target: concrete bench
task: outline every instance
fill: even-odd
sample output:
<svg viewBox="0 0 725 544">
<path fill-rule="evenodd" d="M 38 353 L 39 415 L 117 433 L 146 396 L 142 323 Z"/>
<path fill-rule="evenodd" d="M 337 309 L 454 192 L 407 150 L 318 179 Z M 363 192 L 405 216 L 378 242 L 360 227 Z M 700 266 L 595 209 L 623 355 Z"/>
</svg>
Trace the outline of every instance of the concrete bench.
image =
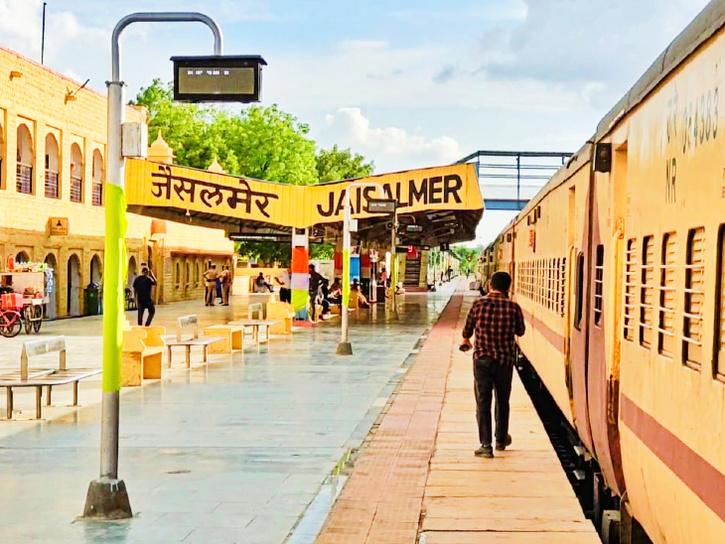
<svg viewBox="0 0 725 544">
<path fill-rule="evenodd" d="M 255 341 L 259 349 L 260 343 L 269 341 L 270 327 L 279 322 L 273 320 L 257 319 L 243 319 L 241 320 L 234 320 L 227 325 L 239 327 L 243 330 L 247 328 L 251 328 L 253 341 Z M 260 339 L 260 328 L 265 328 L 266 332 L 264 341 Z"/>
<path fill-rule="evenodd" d="M 212 344 L 225 341 L 224 337 L 216 336 L 199 336 L 199 330 L 197 315 L 180 316 L 177 320 L 177 328 L 175 337 L 167 337 L 166 344 L 168 351 L 168 356 L 167 367 L 171 368 L 172 362 L 172 347 L 185 347 L 185 360 L 187 369 L 191 367 L 191 361 L 190 352 L 192 347 L 201 347 L 203 356 L 202 362 L 206 363 L 208 359 L 208 347 Z M 191 329 L 191 336 L 184 338 L 184 332 Z"/>
<path fill-rule="evenodd" d="M 12 419 L 14 406 L 13 395 L 13 388 L 20 387 L 34 387 L 36 394 L 36 419 L 42 419 L 42 388 L 47 386 L 47 406 L 52 404 L 52 387 L 60 385 L 73 384 L 73 406 L 78 406 L 78 381 L 101 373 L 100 369 L 81 368 L 67 369 L 66 362 L 66 346 L 64 337 L 58 337 L 47 339 L 30 341 L 23 344 L 20 361 L 20 368 L 18 372 L 9 372 L 0 374 L 0 387 L 6 387 L 6 415 L 8 420 Z M 49 353 L 58 353 L 59 362 L 58 369 L 30 369 L 30 358 Z"/>
<path fill-rule="evenodd" d="M 270 327 L 269 332 L 273 334 L 291 334 L 295 312 L 291 304 L 280 302 L 275 302 L 267 304 L 267 319 L 276 321 L 276 323 Z"/>
<path fill-rule="evenodd" d="M 264 319 L 264 307 L 262 303 L 250 303 L 247 308 L 248 312 L 248 319 Z"/>
<path fill-rule="evenodd" d="M 134 327 L 123 332 L 122 357 L 122 386 L 140 386 L 143 379 L 160 379 L 162 366 L 163 354 L 165 345 L 162 336 L 166 332 L 165 327 L 157 326 L 153 327 Z"/>
<path fill-rule="evenodd" d="M 230 354 L 234 351 L 242 351 L 244 340 L 244 328 L 230 323 L 226 325 L 211 325 L 204 328 L 204 334 L 210 337 L 219 336 L 223 338 L 223 341 L 214 343 L 209 346 L 209 353 L 225 353 Z"/>
</svg>

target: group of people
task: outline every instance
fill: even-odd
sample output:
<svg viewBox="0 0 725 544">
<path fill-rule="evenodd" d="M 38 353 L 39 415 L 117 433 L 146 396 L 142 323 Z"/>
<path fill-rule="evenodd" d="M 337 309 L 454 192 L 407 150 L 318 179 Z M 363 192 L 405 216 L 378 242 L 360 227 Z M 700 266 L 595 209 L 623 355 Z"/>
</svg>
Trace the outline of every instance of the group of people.
<svg viewBox="0 0 725 544">
<path fill-rule="evenodd" d="M 155 305 L 153 301 L 152 291 L 157 284 L 157 280 L 151 269 L 144 264 L 140 275 L 135 278 L 132 285 L 137 307 L 137 325 L 150 326 L 155 315 Z M 233 275 L 228 265 L 224 265 L 221 272 L 217 273 L 217 266 L 213 263 L 203 275 L 205 286 L 205 293 L 204 298 L 206 306 L 215 306 L 215 300 L 219 299 L 222 305 L 228 306 L 230 293 L 233 279 Z M 144 322 L 144 316 L 147 312 L 146 319 Z"/>
<path fill-rule="evenodd" d="M 220 299 L 221 305 L 225 306 L 229 306 L 229 300 L 233 279 L 233 274 L 228 265 L 224 265 L 221 272 L 217 272 L 217 268 L 216 264 L 212 264 L 209 269 L 204 272 L 203 277 L 205 284 L 205 306 L 214 306 L 217 299 Z"/>
<path fill-rule="evenodd" d="M 310 315 L 311 319 L 315 320 L 317 305 L 322 307 L 321 317 L 324 318 L 330 314 L 330 309 L 331 305 L 342 305 L 343 296 L 341 278 L 335 278 L 332 284 L 316 270 L 314 264 L 309 264 L 309 297 L 311 310 Z M 367 298 L 364 294 L 361 286 L 357 278 L 354 278 L 350 287 L 350 295 L 349 306 L 355 308 L 369 308 L 370 304 Z"/>
</svg>

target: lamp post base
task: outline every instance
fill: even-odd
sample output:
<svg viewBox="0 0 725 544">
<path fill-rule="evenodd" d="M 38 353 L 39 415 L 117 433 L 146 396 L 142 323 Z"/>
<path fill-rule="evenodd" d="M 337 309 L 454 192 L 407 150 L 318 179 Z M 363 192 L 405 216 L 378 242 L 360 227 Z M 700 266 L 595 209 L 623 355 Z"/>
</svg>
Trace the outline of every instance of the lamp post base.
<svg viewBox="0 0 725 544">
<path fill-rule="evenodd" d="M 122 480 L 101 478 L 97 480 L 93 480 L 89 485 L 83 516 L 86 519 L 117 520 L 130 518 L 133 516 L 125 484 Z"/>
<path fill-rule="evenodd" d="M 339 355 L 351 355 L 353 354 L 352 347 L 350 342 L 340 342 L 337 346 L 336 354 Z"/>
</svg>

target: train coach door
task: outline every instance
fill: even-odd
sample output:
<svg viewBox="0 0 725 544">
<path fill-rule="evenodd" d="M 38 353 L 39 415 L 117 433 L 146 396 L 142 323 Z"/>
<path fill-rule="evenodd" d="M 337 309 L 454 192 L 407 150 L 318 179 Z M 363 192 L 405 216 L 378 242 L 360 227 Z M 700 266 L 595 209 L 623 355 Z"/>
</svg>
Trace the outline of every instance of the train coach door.
<svg viewBox="0 0 725 544">
<path fill-rule="evenodd" d="M 567 335 L 568 345 L 567 362 L 568 380 L 576 430 L 585 447 L 593 454 L 594 448 L 590 430 L 587 397 L 587 310 L 588 306 L 587 291 L 588 276 L 587 263 L 589 220 L 588 188 L 589 182 L 588 167 L 584 167 L 575 177 L 575 183 L 569 188 L 568 255 L 569 267 Z"/>
<path fill-rule="evenodd" d="M 621 276 L 623 220 L 621 202 L 625 197 L 626 149 L 622 152 L 616 152 L 617 158 L 609 171 L 595 172 L 592 187 L 590 245 L 591 254 L 589 288 L 588 341 L 587 351 L 588 367 L 587 383 L 588 407 L 594 450 L 608 486 L 619 495 L 624 491 L 624 480 L 622 474 L 618 424 L 619 394 L 619 365 L 616 339 L 621 308 Z"/>
</svg>

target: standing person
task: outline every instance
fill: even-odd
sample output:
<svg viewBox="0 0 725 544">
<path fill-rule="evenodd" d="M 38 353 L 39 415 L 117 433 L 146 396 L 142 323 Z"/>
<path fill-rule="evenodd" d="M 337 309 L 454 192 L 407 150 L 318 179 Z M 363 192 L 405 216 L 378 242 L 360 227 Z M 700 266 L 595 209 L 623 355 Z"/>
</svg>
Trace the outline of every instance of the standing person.
<svg viewBox="0 0 725 544">
<path fill-rule="evenodd" d="M 471 347 L 470 337 L 475 333 L 475 348 L 473 353 L 475 390 L 480 447 L 474 452 L 477 457 L 493 458 L 491 415 L 492 394 L 495 390 L 496 403 L 495 416 L 496 422 L 495 449 L 501 451 L 511 444 L 511 437 L 508 433 L 509 419 L 509 402 L 516 351 L 515 336 L 521 336 L 526 332 L 521 308 L 507 297 L 512 281 L 509 273 L 498 271 L 491 276 L 489 288 L 486 296 L 476 300 L 470 310 L 462 334 L 461 351 L 468 351 Z"/>
<path fill-rule="evenodd" d="M 148 309 L 148 315 L 145 324 L 146 327 L 150 326 L 155 314 L 155 308 L 151 294 L 153 288 L 157 283 L 155 276 L 148 268 L 144 267 L 141 275 L 136 277 L 132 285 L 135 293 L 137 305 L 137 325 L 143 326 L 143 319 L 144 311 Z"/>
<path fill-rule="evenodd" d="M 233 275 L 228 265 L 224 265 L 221 275 L 222 293 L 222 304 L 225 306 L 229 306 L 229 302 L 230 292 L 232 285 L 233 279 Z"/>
<path fill-rule="evenodd" d="M 316 310 L 316 304 L 318 299 L 323 307 L 323 315 L 329 312 L 329 303 L 323 293 L 323 288 L 325 288 L 327 281 L 320 273 L 316 271 L 314 264 L 310 264 L 308 268 L 309 274 L 309 294 L 311 310 L 311 318 L 314 322 Z"/>
<path fill-rule="evenodd" d="M 216 287 L 217 273 L 215 264 L 212 264 L 210 268 L 204 272 L 203 277 L 205 281 L 205 306 L 214 306 L 214 300 Z"/>
<path fill-rule="evenodd" d="M 273 280 L 279 285 L 280 302 L 287 303 L 291 303 L 290 275 L 288 269 L 282 269 L 278 275 Z"/>
<path fill-rule="evenodd" d="M 382 266 L 380 273 L 380 280 L 381 284 L 385 287 L 387 287 L 388 275 L 385 266 Z"/>
</svg>

